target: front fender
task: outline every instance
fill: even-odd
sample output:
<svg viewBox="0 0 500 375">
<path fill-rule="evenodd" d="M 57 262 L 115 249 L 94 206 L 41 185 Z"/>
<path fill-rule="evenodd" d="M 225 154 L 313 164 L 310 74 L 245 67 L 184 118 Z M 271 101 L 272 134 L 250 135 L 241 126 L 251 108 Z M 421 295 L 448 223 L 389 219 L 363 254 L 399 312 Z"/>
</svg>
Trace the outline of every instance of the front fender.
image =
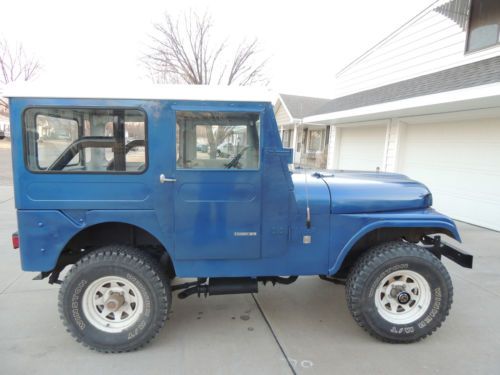
<svg viewBox="0 0 500 375">
<path fill-rule="evenodd" d="M 462 242 L 457 228 L 452 219 L 432 209 L 424 209 L 426 210 L 408 211 L 404 211 L 392 213 L 357 214 L 333 215 L 332 226 L 331 231 L 332 237 L 329 272 L 330 275 L 335 274 L 341 267 L 343 262 L 356 243 L 364 236 L 368 233 L 381 228 L 435 228 L 436 232 L 448 234 L 456 240 Z"/>
</svg>

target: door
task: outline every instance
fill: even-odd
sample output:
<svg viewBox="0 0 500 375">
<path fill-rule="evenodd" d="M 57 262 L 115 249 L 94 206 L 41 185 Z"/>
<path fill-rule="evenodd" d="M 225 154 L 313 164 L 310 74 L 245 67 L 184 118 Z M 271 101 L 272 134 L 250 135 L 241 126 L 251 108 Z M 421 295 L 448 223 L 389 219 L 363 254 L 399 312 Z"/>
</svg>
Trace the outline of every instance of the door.
<svg viewBox="0 0 500 375">
<path fill-rule="evenodd" d="M 260 113 L 251 111 L 231 112 L 219 109 L 215 111 L 199 111 L 179 110 L 175 112 L 176 124 L 176 154 L 174 228 L 175 226 L 175 259 L 248 259 L 260 257 L 261 187 L 260 158 Z"/>
<path fill-rule="evenodd" d="M 462 121 L 435 122 L 407 125 L 400 153 L 400 171 L 405 174 L 427 185 L 433 194 L 434 208 L 456 219 L 500 231 L 500 118 L 495 118 L 473 119 Z M 461 114 L 462 119 L 467 114 Z"/>
<path fill-rule="evenodd" d="M 358 127 L 340 128 L 340 140 L 338 169 L 349 170 L 357 170 L 374 171 L 378 168 L 383 171 L 383 161 L 386 133 L 386 126 L 356 126 Z"/>
</svg>

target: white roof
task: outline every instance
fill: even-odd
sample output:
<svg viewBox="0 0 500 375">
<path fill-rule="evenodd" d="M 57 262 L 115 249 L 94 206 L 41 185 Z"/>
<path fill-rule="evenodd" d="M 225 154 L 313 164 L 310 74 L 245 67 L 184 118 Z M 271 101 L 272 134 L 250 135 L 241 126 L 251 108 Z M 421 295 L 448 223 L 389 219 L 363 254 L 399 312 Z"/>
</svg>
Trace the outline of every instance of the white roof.
<svg viewBox="0 0 500 375">
<path fill-rule="evenodd" d="M 139 84 L 118 86 L 114 84 L 106 86 L 101 83 L 97 85 L 77 85 L 69 83 L 66 87 L 57 87 L 50 84 L 41 84 L 37 82 L 8 85 L 0 96 L 8 97 L 35 98 L 61 98 L 96 99 L 151 99 L 155 100 L 166 99 L 174 100 L 221 101 L 256 102 L 272 102 L 274 98 L 270 90 L 264 88 L 231 86 L 184 85 L 147 85 Z"/>
</svg>

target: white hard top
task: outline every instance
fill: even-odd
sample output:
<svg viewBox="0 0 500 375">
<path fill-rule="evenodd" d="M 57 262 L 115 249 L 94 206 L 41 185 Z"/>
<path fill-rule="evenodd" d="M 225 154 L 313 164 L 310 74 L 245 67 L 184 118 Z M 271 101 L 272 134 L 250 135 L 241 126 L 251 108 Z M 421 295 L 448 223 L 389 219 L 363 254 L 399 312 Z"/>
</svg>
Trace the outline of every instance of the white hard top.
<svg viewBox="0 0 500 375">
<path fill-rule="evenodd" d="M 25 98 L 71 98 L 94 99 L 139 99 L 168 100 L 225 101 L 250 102 L 273 102 L 273 96 L 271 91 L 264 88 L 231 86 L 184 85 L 137 84 L 129 85 L 107 85 L 99 84 L 94 86 L 70 84 L 61 88 L 50 84 L 30 83 L 8 85 L 0 96 L 12 98 L 16 97 Z"/>
</svg>

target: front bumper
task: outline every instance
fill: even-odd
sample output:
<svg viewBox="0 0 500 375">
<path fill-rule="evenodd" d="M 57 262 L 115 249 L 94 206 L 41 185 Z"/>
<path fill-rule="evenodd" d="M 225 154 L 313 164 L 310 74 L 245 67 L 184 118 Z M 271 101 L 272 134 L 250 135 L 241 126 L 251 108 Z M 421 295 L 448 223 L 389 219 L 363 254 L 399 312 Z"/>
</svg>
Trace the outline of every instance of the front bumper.
<svg viewBox="0 0 500 375">
<path fill-rule="evenodd" d="M 428 236 L 425 236 L 422 242 L 426 248 L 432 252 L 440 259 L 444 256 L 458 264 L 463 267 L 467 268 L 472 269 L 473 263 L 473 256 L 470 254 L 456 247 L 441 240 L 441 236 L 436 236 L 432 237 Z"/>
</svg>

